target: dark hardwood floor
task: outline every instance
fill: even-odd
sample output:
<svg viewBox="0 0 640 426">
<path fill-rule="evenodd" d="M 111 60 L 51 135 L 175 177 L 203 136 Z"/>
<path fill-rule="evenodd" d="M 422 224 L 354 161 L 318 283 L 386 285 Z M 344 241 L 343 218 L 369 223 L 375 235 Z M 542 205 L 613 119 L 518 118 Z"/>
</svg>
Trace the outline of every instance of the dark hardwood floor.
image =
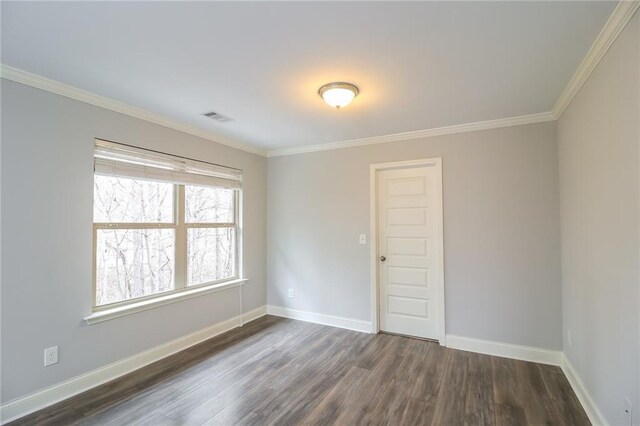
<svg viewBox="0 0 640 426">
<path fill-rule="evenodd" d="M 95 425 L 229 425 L 244 424 L 273 425 L 317 424 L 464 425 L 587 425 L 589 421 L 561 370 L 556 367 L 443 348 L 436 343 L 385 334 L 371 335 L 330 327 L 267 316 L 148 366 L 142 369 L 16 421 L 12 425 L 72 424 Z"/>
</svg>

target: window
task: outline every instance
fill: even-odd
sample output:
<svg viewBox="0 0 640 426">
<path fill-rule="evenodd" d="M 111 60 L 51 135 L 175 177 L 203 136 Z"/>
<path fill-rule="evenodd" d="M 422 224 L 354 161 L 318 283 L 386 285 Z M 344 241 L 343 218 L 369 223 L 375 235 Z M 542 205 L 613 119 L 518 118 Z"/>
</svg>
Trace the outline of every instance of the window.
<svg viewBox="0 0 640 426">
<path fill-rule="evenodd" d="M 235 213 L 235 191 L 228 189 L 207 187 L 185 186 L 185 226 L 187 230 L 187 285 L 192 286 L 231 278 L 235 276 L 236 264 L 235 242 L 236 236 Z M 217 260 L 213 263 L 211 259 Z"/>
<path fill-rule="evenodd" d="M 238 211 L 241 175 L 237 170 L 153 152 L 105 141 L 97 140 L 95 154 L 94 201 L 94 309 L 99 310 L 194 288 L 239 279 L 238 226 Z"/>
</svg>

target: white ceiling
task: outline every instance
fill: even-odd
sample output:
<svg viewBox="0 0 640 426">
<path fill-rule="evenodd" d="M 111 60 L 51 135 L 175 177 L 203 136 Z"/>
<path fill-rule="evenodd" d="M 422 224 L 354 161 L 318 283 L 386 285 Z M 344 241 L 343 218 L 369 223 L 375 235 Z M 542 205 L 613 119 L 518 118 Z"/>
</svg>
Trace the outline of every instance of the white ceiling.
<svg viewBox="0 0 640 426">
<path fill-rule="evenodd" d="M 2 2 L 2 63 L 191 124 L 216 135 L 262 149 L 277 149 L 363 138 L 550 111 L 615 6 L 615 2 L 351 2 L 250 3 L 246 2 L 82 2 Z M 338 112 L 331 109 L 317 96 L 317 88 L 330 81 L 351 81 L 362 90 L 352 105 Z M 236 120 L 230 123 L 219 124 L 199 114 L 213 110 Z"/>
</svg>

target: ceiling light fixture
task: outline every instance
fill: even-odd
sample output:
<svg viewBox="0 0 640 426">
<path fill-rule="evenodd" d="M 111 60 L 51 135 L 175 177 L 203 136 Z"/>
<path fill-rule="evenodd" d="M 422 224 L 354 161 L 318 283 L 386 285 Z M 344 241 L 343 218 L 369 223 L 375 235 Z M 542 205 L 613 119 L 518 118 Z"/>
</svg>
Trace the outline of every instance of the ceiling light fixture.
<svg viewBox="0 0 640 426">
<path fill-rule="evenodd" d="M 323 85 L 318 91 L 318 93 L 328 105 L 334 108 L 339 109 L 350 104 L 355 97 L 359 94 L 359 89 L 354 84 L 343 82 L 334 82 Z"/>
</svg>

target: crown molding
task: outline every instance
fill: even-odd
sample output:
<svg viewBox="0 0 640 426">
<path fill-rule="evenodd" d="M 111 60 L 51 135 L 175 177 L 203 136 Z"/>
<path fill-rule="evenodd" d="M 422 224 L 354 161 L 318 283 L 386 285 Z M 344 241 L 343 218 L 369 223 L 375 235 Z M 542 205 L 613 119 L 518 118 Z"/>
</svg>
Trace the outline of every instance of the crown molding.
<svg viewBox="0 0 640 426">
<path fill-rule="evenodd" d="M 620 0 L 593 43 L 590 49 L 567 85 L 557 100 L 552 111 L 516 117 L 455 125 L 423 130 L 357 139 L 267 151 L 266 157 L 275 157 L 308 153 L 376 144 L 431 137 L 459 133 L 552 121 L 559 119 L 562 114 L 606 53 L 640 6 L 640 0 Z"/>
<path fill-rule="evenodd" d="M 237 149 L 262 156 L 266 155 L 265 151 L 212 134 L 195 126 L 154 113 L 142 108 L 134 106 L 53 80 L 0 63 L 0 77 L 9 80 L 43 90 L 92 105 L 139 119 L 195 136 Z"/>
<path fill-rule="evenodd" d="M 467 132 L 554 121 L 559 118 L 629 21 L 640 6 L 640 0 L 621 0 L 613 11 L 578 68 L 554 105 L 552 111 L 508 118 L 461 124 L 422 130 L 305 146 L 280 149 L 266 151 L 217 136 L 196 127 L 158 114 L 52 80 L 2 64 L 0 64 L 0 77 L 37 88 L 153 123 L 261 156 L 274 157 L 300 154 L 415 139 Z"/>
<path fill-rule="evenodd" d="M 555 117 L 559 118 L 565 110 L 611 46 L 640 6 L 640 0 L 621 0 L 617 5 L 598 35 L 588 52 L 575 73 L 556 102 L 552 111 Z"/>
<path fill-rule="evenodd" d="M 543 112 L 534 114 L 500 119 L 454 125 L 423 130 L 407 132 L 350 140 L 273 150 L 267 151 L 267 157 L 276 157 L 330 150 L 401 141 L 453 134 L 523 125 L 554 121 L 557 119 L 551 112 Z"/>
</svg>

